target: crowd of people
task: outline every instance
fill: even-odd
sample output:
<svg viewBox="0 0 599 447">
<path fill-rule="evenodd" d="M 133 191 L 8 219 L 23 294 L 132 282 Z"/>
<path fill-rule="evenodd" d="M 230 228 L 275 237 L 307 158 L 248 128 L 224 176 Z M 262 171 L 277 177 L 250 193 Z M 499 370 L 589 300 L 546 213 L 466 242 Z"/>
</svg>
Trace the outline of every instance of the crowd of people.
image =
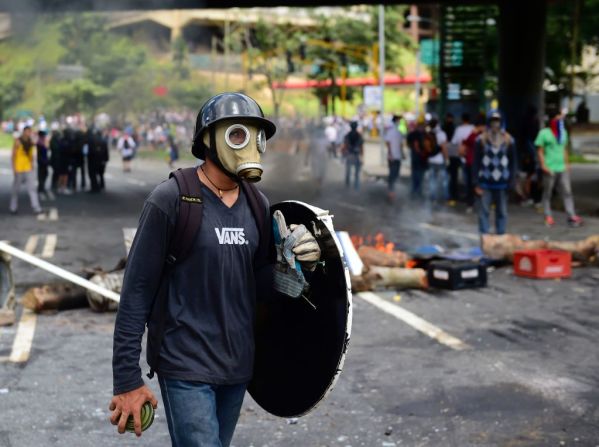
<svg viewBox="0 0 599 447">
<path fill-rule="evenodd" d="M 569 136 L 560 110 L 550 111 L 545 127 L 539 128 L 536 112 L 532 109 L 527 112 L 517 139 L 502 128 L 503 118 L 498 111 L 477 115 L 473 121 L 468 113 L 463 113 L 459 125 L 451 114 L 447 114 L 441 124 L 436 118 L 421 115 L 408 122 L 404 117 L 396 115 L 385 121 L 384 132 L 388 162 L 388 201 L 396 200 L 396 187 L 402 162 L 410 159 L 410 197 L 415 200 L 428 200 L 436 207 L 443 205 L 454 207 L 462 200 L 468 213 L 478 212 L 479 232 L 488 233 L 491 228 L 490 215 L 494 209 L 496 233 L 501 234 L 506 231 L 508 212 L 508 196 L 512 190 L 523 205 L 533 205 L 543 210 L 545 224 L 552 227 L 555 223 L 551 207 L 552 194 L 556 188 L 562 197 L 570 226 L 579 226 L 584 221 L 576 214 L 570 181 L 567 145 Z M 139 125 L 105 126 L 100 130 L 94 126 L 87 127 L 76 118 L 65 123 L 25 120 L 2 123 L 3 131 L 14 132 L 13 162 L 14 180 L 9 211 L 16 213 L 18 206 L 18 192 L 22 184 L 26 185 L 34 212 L 41 212 L 39 201 L 57 194 L 71 194 L 78 189 L 77 178 L 81 178 L 79 190 L 85 190 L 88 178 L 92 194 L 105 189 L 104 174 L 111 147 L 121 154 L 124 173 L 131 172 L 131 162 L 140 146 L 156 150 L 166 150 L 170 169 L 179 158 L 178 141 L 189 141 L 193 130 L 192 115 L 171 112 L 155 113 L 138 118 Z M 287 137 L 290 153 L 299 153 L 302 142 L 308 142 L 307 152 L 317 186 L 325 180 L 327 159 L 339 159 L 345 164 L 345 185 L 359 191 L 364 157 L 365 137 L 376 136 L 381 115 L 369 115 L 349 121 L 336 117 L 326 117 L 322 121 L 280 120 L 280 134 Z M 32 125 L 39 129 L 34 134 Z"/>
<path fill-rule="evenodd" d="M 144 146 L 151 150 L 165 150 L 170 169 L 179 158 L 178 140 L 189 139 L 194 126 L 191 117 L 181 113 L 166 111 L 138 117 L 138 124 L 111 125 L 110 117 L 102 115 L 95 117 L 94 123 L 88 126 L 83 117 L 76 115 L 49 122 L 42 116 L 36 119 L 31 117 L 2 121 L 1 128 L 4 133 L 12 135 L 14 140 L 11 157 L 13 180 L 9 209 L 12 214 L 17 214 L 19 192 L 23 186 L 29 195 L 32 210 L 37 214 L 42 213 L 40 201 L 51 200 L 57 195 L 71 195 L 78 191 L 86 191 L 90 193 L 101 193 L 105 188 L 105 170 L 110 157 L 110 149 L 116 150 L 121 156 L 124 173 L 131 173 L 131 162 L 140 147 Z"/>
<path fill-rule="evenodd" d="M 401 160 L 404 156 L 402 149 L 404 139 L 409 153 L 411 171 L 410 196 L 416 200 L 427 199 L 437 205 L 444 203 L 453 208 L 461 199 L 466 203 L 466 213 L 472 213 L 476 206 L 480 233 L 487 233 L 491 230 L 490 215 L 493 208 L 495 213 L 495 231 L 499 234 L 505 234 L 508 214 L 508 194 L 513 190 L 523 205 L 535 205 L 543 209 L 545 225 L 552 227 L 555 223 L 551 207 L 551 200 L 556 187 L 562 197 L 570 226 L 580 226 L 584 221 L 576 214 L 569 174 L 570 169 L 567 150 L 568 134 L 562 112 L 556 109 L 550 112 L 545 126 L 541 129 L 532 127 L 537 120 L 531 112 L 518 141 L 503 128 L 503 118 L 499 111 L 493 111 L 486 116 L 480 113 L 473 121 L 467 112 L 462 115 L 460 124 L 456 126 L 453 115 L 448 114 L 441 125 L 435 117 L 427 121 L 421 114 L 410 126 L 410 130 L 405 134 L 400 131 L 401 117 L 395 115 L 385 132 L 389 163 L 389 198 L 394 198 L 394 185 Z M 464 187 L 460 188 L 460 175 Z"/>
<path fill-rule="evenodd" d="M 521 131 L 516 138 L 504 129 L 504 119 L 496 109 L 485 115 L 480 113 L 472 120 L 468 113 L 463 114 L 458 124 L 453 115 L 447 114 L 442 124 L 434 117 L 419 116 L 408 122 L 403 116 L 395 115 L 385 120 L 384 137 L 387 149 L 388 175 L 387 179 L 388 199 L 392 203 L 396 198 L 395 192 L 402 161 L 410 161 L 410 197 L 416 201 L 429 201 L 436 208 L 443 205 L 454 207 L 463 201 L 467 214 L 477 212 L 480 233 L 489 233 L 492 227 L 490 216 L 494 212 L 495 231 L 499 234 L 505 233 L 508 219 L 508 200 L 511 193 L 523 206 L 533 206 L 543 211 L 545 224 L 550 227 L 556 224 L 550 207 L 555 190 L 562 196 L 569 226 L 579 226 L 584 222 L 575 210 L 569 172 L 568 149 L 568 133 L 562 112 L 558 110 L 549 111 L 545 126 L 541 128 L 535 111 L 531 108 L 526 114 Z M 377 115 L 366 121 L 357 117 L 352 122 L 335 117 L 327 117 L 311 131 L 310 155 L 315 179 L 321 185 L 327 157 L 342 160 L 345 165 L 345 184 L 347 188 L 359 189 L 364 156 L 365 138 L 376 136 Z"/>
<path fill-rule="evenodd" d="M 54 194 L 71 195 L 78 189 L 77 180 L 80 177 L 79 190 L 85 190 L 88 180 L 90 186 L 89 193 L 100 193 L 105 187 L 104 174 L 109 157 L 109 153 L 107 133 L 91 127 L 86 129 L 68 127 L 61 130 L 55 125 L 49 133 L 42 129 L 34 133 L 32 127 L 25 125 L 15 137 L 11 157 L 14 176 L 9 209 L 12 214 L 18 213 L 18 197 L 20 188 L 24 184 L 28 193 L 33 211 L 37 214 L 42 212 L 40 201 L 54 198 Z"/>
</svg>

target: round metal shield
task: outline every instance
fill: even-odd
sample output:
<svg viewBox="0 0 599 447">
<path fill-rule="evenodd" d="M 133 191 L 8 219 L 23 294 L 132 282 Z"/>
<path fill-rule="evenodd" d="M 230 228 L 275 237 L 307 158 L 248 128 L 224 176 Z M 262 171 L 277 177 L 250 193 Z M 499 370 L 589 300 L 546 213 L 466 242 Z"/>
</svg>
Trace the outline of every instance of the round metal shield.
<svg viewBox="0 0 599 447">
<path fill-rule="evenodd" d="M 287 201 L 272 206 L 270 211 L 281 210 L 288 224 L 304 224 L 317 239 L 322 253 L 321 262 L 313 273 L 304 273 L 310 285 L 309 291 L 299 298 L 292 298 L 274 291 L 274 299 L 257 305 L 256 350 L 254 376 L 249 386 L 249 392 L 257 403 L 269 413 L 283 417 L 295 417 L 304 415 L 316 407 L 332 389 L 342 369 L 351 333 L 352 314 L 351 285 L 341 246 L 333 228 L 332 219 L 328 212 L 301 202 Z"/>
</svg>

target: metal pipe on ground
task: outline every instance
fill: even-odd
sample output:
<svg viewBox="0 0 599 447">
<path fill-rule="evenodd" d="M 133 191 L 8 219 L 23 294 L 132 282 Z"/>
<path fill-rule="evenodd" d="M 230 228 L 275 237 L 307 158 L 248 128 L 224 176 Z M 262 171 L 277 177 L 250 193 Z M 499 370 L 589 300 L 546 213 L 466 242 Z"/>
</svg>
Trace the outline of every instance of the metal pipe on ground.
<svg viewBox="0 0 599 447">
<path fill-rule="evenodd" d="M 0 251 L 33 265 L 70 282 L 78 285 L 92 292 L 94 292 L 108 299 L 116 302 L 120 302 L 120 295 L 64 269 L 14 247 L 7 243 L 0 240 Z"/>
</svg>

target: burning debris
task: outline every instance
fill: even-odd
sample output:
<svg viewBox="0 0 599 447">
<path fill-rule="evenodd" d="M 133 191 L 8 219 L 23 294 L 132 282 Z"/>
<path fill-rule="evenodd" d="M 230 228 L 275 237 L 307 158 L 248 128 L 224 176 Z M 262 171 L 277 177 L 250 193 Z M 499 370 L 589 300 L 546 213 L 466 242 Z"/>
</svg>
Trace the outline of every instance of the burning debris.
<svg viewBox="0 0 599 447">
<path fill-rule="evenodd" d="M 15 306 L 16 302 L 15 297 L 14 284 L 10 262 L 10 255 L 0 252 L 0 326 L 8 326 L 14 324 L 15 320 Z"/>
<path fill-rule="evenodd" d="M 599 265 L 599 235 L 594 235 L 580 241 L 557 241 L 535 240 L 527 240 L 515 235 L 509 234 L 504 235 L 482 235 L 482 251 L 488 258 L 513 262 L 515 252 L 523 250 L 539 250 L 544 249 L 565 251 L 571 253 L 574 267 L 579 264 L 595 265 Z"/>
<path fill-rule="evenodd" d="M 410 288 L 418 288 L 423 289 L 428 287 L 426 271 L 421 268 L 413 268 L 410 264 L 410 256 L 406 253 L 395 249 L 395 244 L 387 241 L 381 232 L 373 236 L 362 237 L 353 235 L 350 239 L 346 236 L 340 237 L 348 258 L 352 259 L 358 257 L 363 265 L 362 271 L 356 272 L 350 263 L 350 270 L 352 274 L 352 289 L 357 292 L 372 290 L 378 288 L 393 288 L 397 289 Z M 352 244 L 343 243 L 349 239 Z"/>
</svg>

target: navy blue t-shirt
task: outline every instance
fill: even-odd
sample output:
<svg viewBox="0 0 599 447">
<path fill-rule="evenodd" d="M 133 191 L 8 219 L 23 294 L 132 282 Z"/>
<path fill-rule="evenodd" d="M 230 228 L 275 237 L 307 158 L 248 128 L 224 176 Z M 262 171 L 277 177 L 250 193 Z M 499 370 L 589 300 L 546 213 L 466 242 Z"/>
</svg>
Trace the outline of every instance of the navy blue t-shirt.
<svg viewBox="0 0 599 447">
<path fill-rule="evenodd" d="M 248 382 L 252 377 L 254 352 L 254 320 L 256 289 L 253 260 L 259 243 L 259 233 L 249 204 L 241 188 L 237 202 L 229 209 L 210 189 L 201 186 L 204 200 L 202 225 L 194 244 L 187 257 L 174 267 L 169 283 L 168 304 L 168 317 L 157 372 L 162 377 L 218 384 L 234 384 Z M 129 255 L 115 328 L 113 358 L 114 393 L 119 394 L 143 385 L 139 363 L 141 341 L 154 296 L 158 287 L 170 239 L 174 229 L 178 211 L 179 191 L 175 180 L 171 179 L 157 186 L 145 202 L 137 233 Z"/>
</svg>

